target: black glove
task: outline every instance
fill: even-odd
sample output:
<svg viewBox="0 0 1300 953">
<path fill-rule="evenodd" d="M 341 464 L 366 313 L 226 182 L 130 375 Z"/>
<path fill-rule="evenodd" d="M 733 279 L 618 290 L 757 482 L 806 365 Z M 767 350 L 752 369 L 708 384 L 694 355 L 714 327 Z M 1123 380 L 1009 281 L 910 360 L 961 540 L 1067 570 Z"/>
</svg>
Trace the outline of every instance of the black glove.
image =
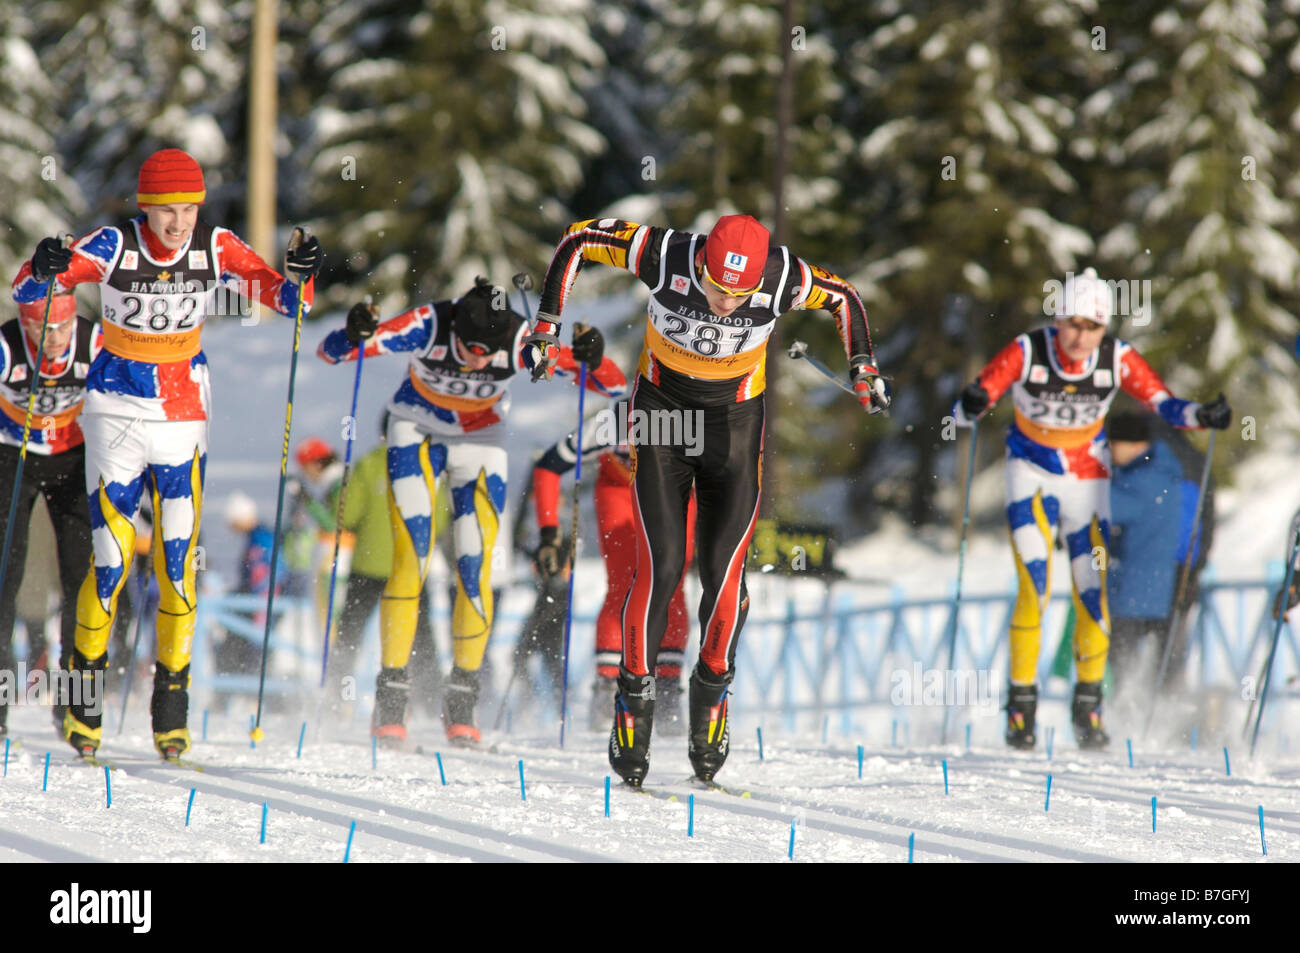
<svg viewBox="0 0 1300 953">
<path fill-rule="evenodd" d="M 285 269 L 288 276 L 298 284 L 302 284 L 319 273 L 325 256 L 315 235 L 308 237 L 298 246 L 287 251 L 285 257 Z"/>
<path fill-rule="evenodd" d="M 363 303 L 356 303 L 347 314 L 346 333 L 347 339 L 352 346 L 356 347 L 373 336 L 378 326 L 378 321 L 374 306 Z"/>
<path fill-rule="evenodd" d="M 557 317 L 540 311 L 532 332 L 523 339 L 522 359 L 525 365 L 530 371 L 532 382 L 543 378 L 551 380 L 559 354 L 559 337 L 560 325 Z"/>
<path fill-rule="evenodd" d="M 63 273 L 69 268 L 72 257 L 72 249 L 64 247 L 62 239 L 51 237 L 41 239 L 32 258 L 32 276 L 38 281 L 43 282 L 56 275 Z"/>
<path fill-rule="evenodd" d="M 604 348 L 604 338 L 599 329 L 576 322 L 573 329 L 574 337 L 571 349 L 575 361 L 579 363 L 586 363 L 591 370 L 602 364 Z"/>
<path fill-rule="evenodd" d="M 990 402 L 988 391 L 976 380 L 970 384 L 962 391 L 960 399 L 962 408 L 967 417 L 973 420 L 981 415 L 988 407 Z"/>
<path fill-rule="evenodd" d="M 539 534 L 540 541 L 535 557 L 538 569 L 544 579 L 552 578 L 558 575 L 564 567 L 566 562 L 564 550 L 560 540 L 558 526 L 541 527 Z"/>
<path fill-rule="evenodd" d="M 1214 402 L 1201 405 L 1196 412 L 1196 419 L 1202 428 L 1210 428 L 1220 430 L 1225 430 L 1230 426 L 1232 417 L 1231 409 L 1222 392 Z"/>
</svg>

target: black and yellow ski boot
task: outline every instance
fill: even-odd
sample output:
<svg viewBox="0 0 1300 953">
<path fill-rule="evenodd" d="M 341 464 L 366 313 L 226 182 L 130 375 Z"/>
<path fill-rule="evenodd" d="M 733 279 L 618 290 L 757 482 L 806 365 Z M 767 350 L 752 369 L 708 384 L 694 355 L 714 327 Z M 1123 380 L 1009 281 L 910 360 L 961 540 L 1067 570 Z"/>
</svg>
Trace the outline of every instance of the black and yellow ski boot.
<svg viewBox="0 0 1300 953">
<path fill-rule="evenodd" d="M 55 700 L 66 705 L 62 721 L 62 735 L 82 758 L 93 758 L 101 743 L 105 684 L 108 657 L 106 652 L 95 660 L 89 660 L 78 650 L 74 650 L 69 659 L 67 680 L 60 679 L 59 694 L 68 693 Z"/>
<path fill-rule="evenodd" d="M 150 708 L 155 748 L 164 759 L 170 761 L 179 760 L 191 747 L 191 738 L 187 725 L 190 678 L 190 667 L 187 663 L 179 672 L 171 672 L 160 662 L 156 662 L 153 689 Z"/>
<path fill-rule="evenodd" d="M 1008 689 L 1007 712 L 1007 724 L 1004 738 L 1007 745 L 1022 750 L 1032 750 L 1036 743 L 1036 719 L 1037 685 L 1010 685 Z"/>
<path fill-rule="evenodd" d="M 620 668 L 617 692 L 614 696 L 614 724 L 610 736 L 608 750 L 609 763 L 616 773 L 631 787 L 640 787 L 648 770 L 648 756 L 655 709 L 656 683 L 653 675 L 636 676 Z"/>
<path fill-rule="evenodd" d="M 1109 737 L 1103 728 L 1101 716 L 1103 695 L 1101 682 L 1080 682 L 1075 685 L 1072 703 L 1072 720 L 1076 741 L 1081 749 L 1096 750 L 1105 748 L 1109 742 Z"/>
<path fill-rule="evenodd" d="M 405 668 L 382 668 L 377 676 L 375 699 L 371 722 L 371 733 L 378 743 L 388 746 L 401 745 L 406 739 L 405 715 L 410 688 Z"/>
<path fill-rule="evenodd" d="M 697 662 L 689 681 L 689 726 L 688 757 L 695 774 L 702 782 L 711 783 L 727 758 L 729 747 L 728 703 L 727 698 L 730 675 L 716 675 L 707 669 L 702 662 Z"/>
<path fill-rule="evenodd" d="M 479 690 L 479 672 L 453 667 L 444 687 L 443 712 L 444 727 L 448 740 L 459 747 L 475 747 L 481 742 L 481 732 L 476 723 L 476 713 Z"/>
</svg>

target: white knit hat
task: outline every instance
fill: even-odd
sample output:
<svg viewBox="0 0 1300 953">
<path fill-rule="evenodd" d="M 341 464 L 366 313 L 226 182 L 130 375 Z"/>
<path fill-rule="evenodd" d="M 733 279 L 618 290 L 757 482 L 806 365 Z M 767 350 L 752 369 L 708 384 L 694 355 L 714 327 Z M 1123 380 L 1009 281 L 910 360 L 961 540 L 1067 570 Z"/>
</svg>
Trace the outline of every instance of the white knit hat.
<svg viewBox="0 0 1300 953">
<path fill-rule="evenodd" d="M 1108 325 L 1114 312 L 1112 289 L 1107 283 L 1099 279 L 1095 270 L 1090 267 L 1078 276 L 1068 272 L 1062 294 L 1056 299 L 1055 320 L 1066 320 L 1073 317 L 1080 317 L 1102 325 Z"/>
<path fill-rule="evenodd" d="M 256 522 L 258 518 L 257 508 L 254 500 L 247 495 L 239 491 L 235 491 L 227 499 L 224 512 L 227 523 L 234 524 L 244 524 L 250 522 Z"/>
</svg>

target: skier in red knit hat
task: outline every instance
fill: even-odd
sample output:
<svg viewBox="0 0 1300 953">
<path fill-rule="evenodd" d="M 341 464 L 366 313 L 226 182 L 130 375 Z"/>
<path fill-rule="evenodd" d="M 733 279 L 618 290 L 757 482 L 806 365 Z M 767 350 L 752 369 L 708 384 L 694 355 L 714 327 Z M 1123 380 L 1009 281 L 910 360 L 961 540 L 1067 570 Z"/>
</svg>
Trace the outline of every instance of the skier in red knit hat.
<svg viewBox="0 0 1300 953">
<path fill-rule="evenodd" d="M 191 745 L 187 722 L 190 655 L 197 607 L 194 552 L 199 532 L 210 413 L 210 376 L 199 338 L 219 287 L 235 287 L 244 296 L 284 315 L 294 315 L 301 299 L 306 311 L 324 254 L 313 237 L 286 254 L 284 278 L 230 230 L 199 221 L 198 212 L 207 195 L 202 169 L 193 157 L 178 149 L 162 149 L 146 159 L 139 172 L 137 202 L 142 212 L 128 221 L 91 230 L 69 249 L 57 238 L 44 238 L 13 281 L 13 297 L 21 304 L 42 301 L 52 280 L 58 293 L 88 282 L 99 285 L 105 345 L 90 367 L 82 419 L 94 557 L 78 597 L 75 647 L 67 667 L 82 674 L 81 686 L 101 684 L 117 598 L 126 579 L 124 555 L 134 551 L 134 519 L 146 488 L 151 493 L 155 523 L 155 568 L 161 591 L 157 622 L 158 651 L 151 708 L 155 746 L 165 759 L 179 758 Z M 64 736 L 83 757 L 92 757 L 102 741 L 102 698 L 93 690 L 74 693 L 64 721 Z"/>
</svg>

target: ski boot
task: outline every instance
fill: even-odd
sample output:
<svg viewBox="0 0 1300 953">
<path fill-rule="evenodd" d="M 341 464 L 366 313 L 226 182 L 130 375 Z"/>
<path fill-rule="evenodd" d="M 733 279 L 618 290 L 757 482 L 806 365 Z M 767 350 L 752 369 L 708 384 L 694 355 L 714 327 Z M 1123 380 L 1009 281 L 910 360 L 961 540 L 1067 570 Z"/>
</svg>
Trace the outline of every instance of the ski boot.
<svg viewBox="0 0 1300 953">
<path fill-rule="evenodd" d="M 1037 685 L 1009 685 L 1008 689 L 1007 712 L 1007 725 L 1004 738 L 1007 745 L 1024 750 L 1032 750 L 1036 743 L 1035 725 L 1036 719 Z"/>
<path fill-rule="evenodd" d="M 372 712 L 371 733 L 378 741 L 387 745 L 400 744 L 406 740 L 405 713 L 410 688 L 404 668 L 381 668 L 376 681 L 375 705 Z"/>
<path fill-rule="evenodd" d="M 609 738 L 608 753 L 610 765 L 630 787 L 640 787 L 648 770 L 648 759 L 655 705 L 656 682 L 652 675 L 636 676 L 621 668 L 617 681 L 618 691 L 614 698 L 614 724 Z"/>
<path fill-rule="evenodd" d="M 156 662 L 152 695 L 150 707 L 155 748 L 165 760 L 177 760 L 191 748 L 191 737 L 187 727 L 188 701 L 188 690 L 190 682 L 190 667 L 187 663 L 180 671 L 172 673 L 160 662 Z"/>
<path fill-rule="evenodd" d="M 1105 748 L 1109 742 L 1109 737 L 1101 725 L 1102 693 L 1102 682 L 1080 682 L 1075 685 L 1072 704 L 1072 718 L 1075 737 L 1080 749 L 1093 750 Z"/>
<path fill-rule="evenodd" d="M 656 676 L 656 715 L 655 730 L 661 735 L 679 737 L 687 733 L 686 721 L 683 715 L 683 693 L 679 677 Z"/>
<path fill-rule="evenodd" d="M 689 681 L 689 706 L 690 728 L 688 744 L 688 756 L 696 777 L 709 784 L 724 764 L 729 750 L 729 726 L 727 722 L 727 697 L 730 673 L 720 676 L 714 674 L 698 661 Z"/>
<path fill-rule="evenodd" d="M 102 740 L 102 713 L 105 699 L 103 691 L 107 666 L 107 652 L 94 660 L 89 660 L 78 650 L 74 650 L 68 664 L 69 677 L 60 686 L 61 691 L 66 686 L 68 697 L 60 700 L 67 702 L 62 722 L 62 735 L 82 757 L 93 757 Z"/>
<path fill-rule="evenodd" d="M 479 688 L 478 671 L 472 672 L 454 666 L 444 687 L 443 718 L 447 739 L 457 745 L 463 747 L 474 747 L 481 741 L 481 733 L 476 723 L 476 710 Z"/>
<path fill-rule="evenodd" d="M 589 711 L 588 726 L 591 731 L 603 731 L 607 723 L 609 707 L 618 689 L 618 681 L 617 676 L 608 676 L 597 674 L 593 688 Z"/>
</svg>

